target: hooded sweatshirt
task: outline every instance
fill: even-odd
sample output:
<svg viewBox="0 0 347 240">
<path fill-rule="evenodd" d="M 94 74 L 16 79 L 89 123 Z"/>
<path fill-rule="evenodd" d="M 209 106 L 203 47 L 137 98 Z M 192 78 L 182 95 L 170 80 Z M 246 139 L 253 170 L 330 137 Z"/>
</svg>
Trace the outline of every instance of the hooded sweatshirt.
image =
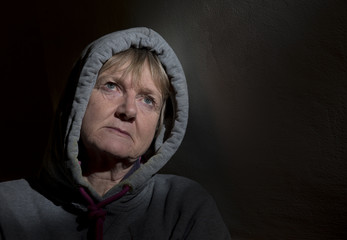
<svg viewBox="0 0 347 240">
<path fill-rule="evenodd" d="M 0 184 L 0 240 L 37 239 L 160 239 L 230 239 L 229 233 L 212 198 L 198 183 L 180 176 L 160 174 L 156 173 L 164 166 L 177 150 L 184 136 L 188 118 L 188 96 L 186 80 L 182 67 L 173 50 L 159 34 L 149 28 L 132 28 L 103 36 L 86 47 L 72 71 L 63 97 L 57 111 L 54 129 L 41 172 L 38 178 L 7 181 Z M 169 78 L 173 90 L 167 101 L 163 126 L 151 146 L 153 153 L 145 162 L 138 160 L 126 176 L 103 196 L 99 195 L 83 177 L 79 157 L 79 143 L 82 120 L 93 88 L 96 82 L 100 68 L 112 55 L 131 48 L 147 48 L 158 56 Z"/>
</svg>

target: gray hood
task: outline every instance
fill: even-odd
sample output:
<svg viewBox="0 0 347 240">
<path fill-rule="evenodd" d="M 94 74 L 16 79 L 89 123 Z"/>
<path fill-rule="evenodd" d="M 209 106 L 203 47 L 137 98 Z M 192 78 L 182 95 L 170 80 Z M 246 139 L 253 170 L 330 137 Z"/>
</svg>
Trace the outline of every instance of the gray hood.
<svg viewBox="0 0 347 240">
<path fill-rule="evenodd" d="M 46 154 L 44 167 L 42 172 L 45 177 L 45 181 L 57 185 L 63 185 L 68 188 L 72 189 L 78 186 L 85 186 L 95 198 L 100 198 L 88 183 L 83 179 L 80 165 L 78 161 L 80 132 L 82 120 L 93 88 L 97 79 L 99 70 L 105 62 L 115 54 L 133 47 L 138 48 L 147 48 L 156 53 L 165 69 L 174 90 L 168 100 L 168 105 L 164 120 L 164 125 L 154 142 L 155 154 L 127 179 L 114 187 L 107 195 L 117 193 L 125 183 L 130 186 L 132 190 L 139 189 L 144 184 L 168 162 L 178 148 L 184 136 L 187 124 L 188 116 L 188 96 L 185 76 L 181 65 L 173 50 L 159 34 L 152 30 L 147 28 L 134 28 L 116 32 L 104 36 L 93 42 L 85 48 L 79 60 L 74 67 L 69 80 L 66 92 L 58 109 L 55 125 L 55 129 L 52 135 L 51 145 Z"/>
</svg>

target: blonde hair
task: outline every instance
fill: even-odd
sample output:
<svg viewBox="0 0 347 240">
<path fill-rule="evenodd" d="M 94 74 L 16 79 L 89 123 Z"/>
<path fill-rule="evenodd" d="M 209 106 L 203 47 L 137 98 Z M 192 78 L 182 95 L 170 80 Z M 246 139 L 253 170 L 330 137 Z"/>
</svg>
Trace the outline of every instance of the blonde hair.
<svg viewBox="0 0 347 240">
<path fill-rule="evenodd" d="M 125 74 L 132 73 L 135 81 L 139 80 L 141 76 L 142 68 L 146 61 L 147 60 L 154 83 L 162 95 L 162 102 L 163 102 L 155 138 L 160 131 L 163 124 L 166 105 L 166 101 L 170 93 L 171 87 L 168 77 L 157 55 L 149 50 L 145 49 L 139 49 L 131 48 L 127 50 L 114 55 L 103 65 L 99 71 L 99 75 L 103 72 L 114 66 L 120 69 L 125 66 L 126 63 L 130 63 L 125 69 Z M 68 181 L 70 181 L 70 176 L 64 175 L 66 170 L 63 164 L 58 164 L 58 161 L 66 157 L 66 153 L 64 144 L 65 138 L 65 129 L 66 129 L 71 108 L 69 104 L 75 96 L 73 90 L 69 84 L 66 88 L 63 98 L 60 102 L 59 109 L 56 116 L 54 127 L 50 135 L 49 143 L 46 149 L 43 164 L 38 174 L 40 175 L 44 175 L 48 174 L 52 176 L 57 175 L 60 179 L 62 176 L 69 178 Z M 79 69 L 77 66 L 81 66 L 77 64 L 70 75 L 70 80 L 78 80 Z M 150 147 L 144 159 L 151 154 L 153 150 Z M 70 84 L 76 84 L 75 81 L 69 81 Z M 80 153 L 83 153 L 83 150 L 79 149 Z M 43 171 L 45 168 L 47 172 Z"/>
<path fill-rule="evenodd" d="M 168 77 L 157 55 L 151 51 L 143 48 L 142 49 L 134 48 L 129 48 L 129 49 L 114 55 L 100 68 L 99 75 L 100 75 L 105 71 L 113 67 L 116 69 L 122 69 L 124 77 L 125 76 L 130 73 L 132 73 L 133 81 L 137 82 L 141 75 L 143 66 L 147 60 L 154 83 L 161 93 L 163 102 L 165 101 L 169 94 L 170 85 Z M 125 67 L 127 68 L 123 68 L 126 63 L 130 63 Z"/>
<path fill-rule="evenodd" d="M 119 70 L 123 71 L 123 77 L 130 73 L 132 74 L 133 82 L 137 83 L 141 77 L 143 67 L 146 61 L 147 61 L 155 85 L 161 93 L 162 97 L 162 105 L 160 114 L 160 118 L 158 124 L 157 133 L 163 124 L 164 114 L 166 106 L 166 99 L 168 98 L 170 91 L 170 84 L 168 76 L 157 55 L 153 52 L 147 49 L 143 48 L 130 48 L 126 50 L 118 53 L 114 55 L 106 61 L 99 71 L 99 75 L 111 68 L 119 69 Z"/>
</svg>

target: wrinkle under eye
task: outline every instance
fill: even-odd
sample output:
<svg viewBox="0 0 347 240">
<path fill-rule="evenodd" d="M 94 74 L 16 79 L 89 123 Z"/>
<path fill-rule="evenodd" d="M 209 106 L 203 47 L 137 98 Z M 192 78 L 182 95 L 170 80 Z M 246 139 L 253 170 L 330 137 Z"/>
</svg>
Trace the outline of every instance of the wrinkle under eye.
<svg viewBox="0 0 347 240">
<path fill-rule="evenodd" d="M 139 100 L 142 106 L 146 108 L 148 110 L 159 111 L 161 107 L 160 100 L 158 103 L 157 101 L 154 97 L 150 96 L 148 96 L 144 95 L 139 98 Z"/>
</svg>

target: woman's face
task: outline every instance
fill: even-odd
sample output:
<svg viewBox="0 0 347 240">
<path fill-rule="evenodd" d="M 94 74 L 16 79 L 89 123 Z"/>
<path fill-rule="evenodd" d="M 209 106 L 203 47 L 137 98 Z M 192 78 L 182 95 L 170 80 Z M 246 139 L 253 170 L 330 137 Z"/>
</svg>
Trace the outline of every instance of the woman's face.
<svg viewBox="0 0 347 240">
<path fill-rule="evenodd" d="M 93 90 L 82 122 L 81 133 L 81 138 L 85 146 L 90 157 L 106 154 L 119 159 L 135 160 L 147 151 L 154 137 L 158 123 L 162 102 L 162 97 L 160 92 L 155 85 L 147 62 L 145 62 L 140 78 L 136 84 L 134 84 L 131 72 L 123 77 L 123 71 L 112 67 L 104 72 L 98 77 L 97 82 Z"/>
</svg>

